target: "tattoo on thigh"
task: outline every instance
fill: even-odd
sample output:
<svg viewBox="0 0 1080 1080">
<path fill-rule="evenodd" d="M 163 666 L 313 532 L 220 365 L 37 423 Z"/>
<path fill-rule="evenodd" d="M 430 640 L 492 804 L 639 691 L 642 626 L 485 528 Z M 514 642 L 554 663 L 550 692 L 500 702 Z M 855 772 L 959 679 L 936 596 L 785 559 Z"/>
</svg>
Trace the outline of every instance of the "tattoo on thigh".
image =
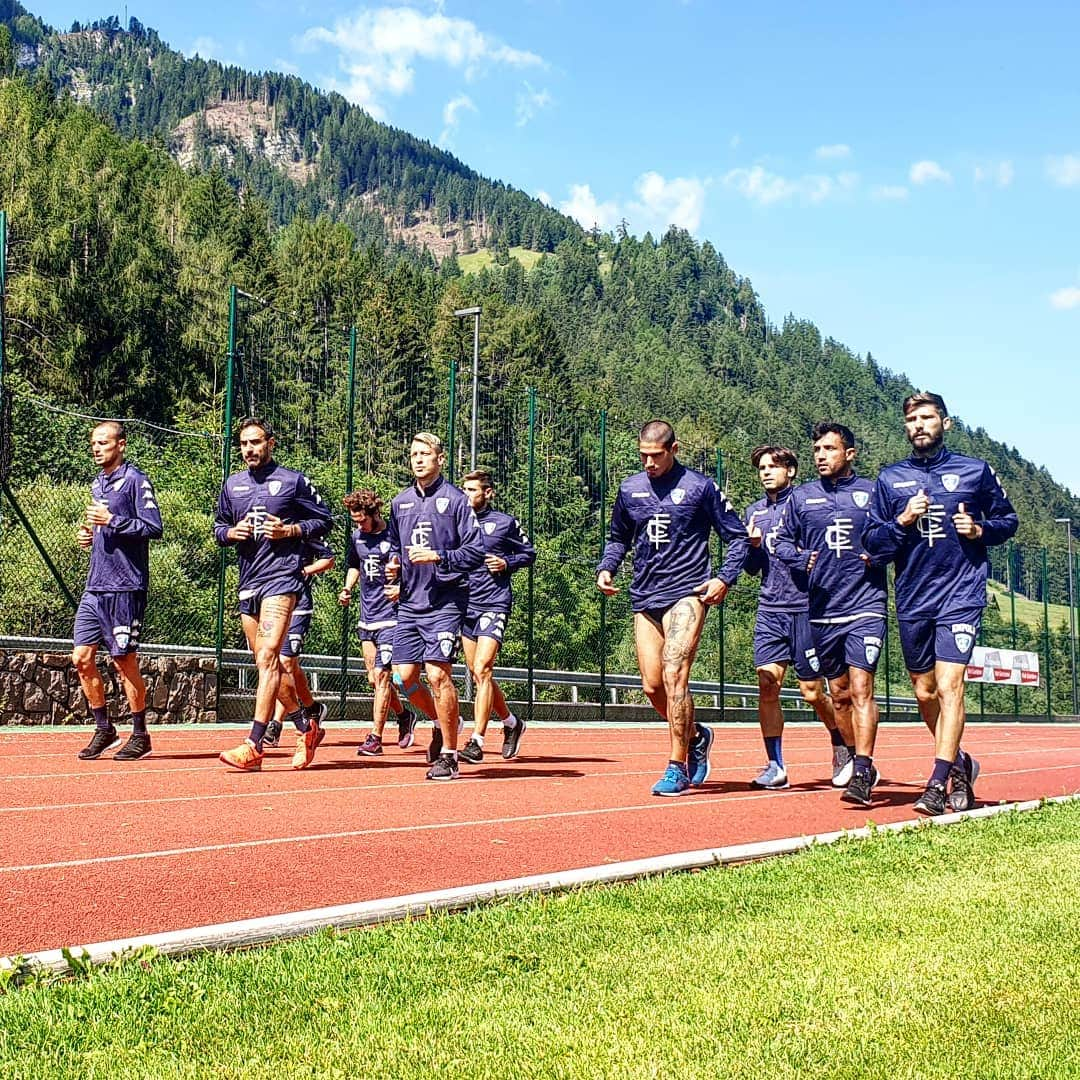
<svg viewBox="0 0 1080 1080">
<path fill-rule="evenodd" d="M 697 626 L 698 622 L 698 610 L 693 600 L 685 599 L 680 601 L 671 609 L 665 635 L 663 657 L 666 662 L 679 662 L 693 656 L 698 644 Z"/>
</svg>

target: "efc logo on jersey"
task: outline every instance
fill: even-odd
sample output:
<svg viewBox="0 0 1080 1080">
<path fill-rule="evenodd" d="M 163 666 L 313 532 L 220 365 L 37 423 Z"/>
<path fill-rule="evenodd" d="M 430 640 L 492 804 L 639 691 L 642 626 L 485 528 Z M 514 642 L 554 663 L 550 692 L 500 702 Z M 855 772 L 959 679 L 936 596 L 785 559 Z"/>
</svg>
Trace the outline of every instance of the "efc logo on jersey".
<svg viewBox="0 0 1080 1080">
<path fill-rule="evenodd" d="M 825 538 L 827 547 L 836 554 L 836 558 L 840 558 L 843 552 L 853 550 L 853 545 L 851 540 L 854 524 L 853 519 L 836 517 L 832 525 L 825 530 Z"/>
<path fill-rule="evenodd" d="M 927 540 L 928 546 L 933 547 L 936 541 L 945 538 L 946 532 L 942 524 L 946 516 L 945 506 L 939 502 L 930 505 L 926 513 L 917 520 L 917 529 L 921 537 Z"/>
<path fill-rule="evenodd" d="M 376 555 L 370 554 L 364 557 L 362 565 L 362 570 L 367 581 L 372 582 L 376 581 L 380 575 L 382 563 L 380 558 Z"/>
<path fill-rule="evenodd" d="M 671 515 L 657 512 L 648 522 L 646 526 L 646 536 L 650 543 L 658 550 L 662 545 L 670 543 L 670 531 Z"/>
<path fill-rule="evenodd" d="M 417 523 L 410 535 L 410 546 L 421 547 L 428 548 L 432 533 L 432 523 L 427 521 L 422 521 Z"/>
</svg>

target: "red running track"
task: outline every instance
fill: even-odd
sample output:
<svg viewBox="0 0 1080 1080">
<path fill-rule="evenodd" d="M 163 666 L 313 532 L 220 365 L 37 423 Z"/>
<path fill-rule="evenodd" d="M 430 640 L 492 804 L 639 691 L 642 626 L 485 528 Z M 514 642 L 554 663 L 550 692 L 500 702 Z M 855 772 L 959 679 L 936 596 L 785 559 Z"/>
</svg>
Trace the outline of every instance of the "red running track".
<svg viewBox="0 0 1080 1080">
<path fill-rule="evenodd" d="M 503 763 L 495 736 L 483 765 L 463 766 L 460 782 L 425 782 L 425 749 L 388 746 L 382 758 L 358 759 L 359 729 L 333 726 L 308 771 L 290 770 L 291 748 L 269 751 L 261 774 L 227 771 L 215 758 L 242 735 L 226 727 L 155 730 L 153 756 L 138 763 L 80 762 L 75 755 L 88 739 L 86 731 L 5 729 L 0 737 L 0 953 L 9 955 L 654 856 L 910 819 L 933 757 L 928 733 L 919 725 L 887 725 L 879 735 L 877 763 L 883 776 L 870 809 L 845 805 L 828 782 L 831 749 L 823 728 L 792 724 L 785 733 L 785 756 L 792 787 L 765 793 L 747 786 L 764 759 L 757 730 L 745 725 L 716 728 L 710 780 L 692 795 L 671 799 L 651 797 L 650 789 L 666 762 L 666 734 L 660 726 L 602 727 L 533 726 L 523 739 L 521 759 Z M 1080 792 L 1080 725 L 970 725 L 963 744 L 983 765 L 976 792 L 981 804 Z"/>
</svg>

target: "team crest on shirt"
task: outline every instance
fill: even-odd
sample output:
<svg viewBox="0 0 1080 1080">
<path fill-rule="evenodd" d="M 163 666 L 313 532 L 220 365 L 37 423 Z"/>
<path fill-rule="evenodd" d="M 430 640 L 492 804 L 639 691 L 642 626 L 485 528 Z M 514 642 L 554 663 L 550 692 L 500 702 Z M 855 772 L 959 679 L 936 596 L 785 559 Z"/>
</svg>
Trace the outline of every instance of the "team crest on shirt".
<svg viewBox="0 0 1080 1080">
<path fill-rule="evenodd" d="M 875 664 L 879 658 L 882 642 L 881 638 L 868 636 L 863 638 L 864 644 L 864 652 L 867 664 Z"/>
<path fill-rule="evenodd" d="M 671 493 L 671 501 L 676 505 L 680 505 L 684 501 L 686 494 L 685 490 L 681 488 L 674 488 Z"/>
<path fill-rule="evenodd" d="M 449 498 L 443 497 L 438 497 L 436 500 L 436 507 L 439 513 L 445 513 L 449 506 L 450 501 Z"/>
<path fill-rule="evenodd" d="M 945 489 L 949 492 L 955 491 L 959 485 L 960 479 L 959 474 L 950 473 L 942 475 L 941 479 Z"/>
<path fill-rule="evenodd" d="M 271 495 L 275 496 L 280 492 L 282 485 L 282 481 L 274 479 L 276 480 L 270 480 L 268 484 L 268 489 Z"/>
<path fill-rule="evenodd" d="M 866 508 L 869 502 L 869 492 L 859 490 L 852 493 L 853 500 L 856 506 L 862 509 Z"/>
<path fill-rule="evenodd" d="M 390 550 L 391 546 L 389 542 L 384 540 L 379 545 L 379 549 L 383 554 L 387 554 Z"/>
<path fill-rule="evenodd" d="M 486 522 L 484 525 L 484 529 L 487 534 L 490 535 L 495 531 L 496 526 L 496 522 Z"/>
</svg>

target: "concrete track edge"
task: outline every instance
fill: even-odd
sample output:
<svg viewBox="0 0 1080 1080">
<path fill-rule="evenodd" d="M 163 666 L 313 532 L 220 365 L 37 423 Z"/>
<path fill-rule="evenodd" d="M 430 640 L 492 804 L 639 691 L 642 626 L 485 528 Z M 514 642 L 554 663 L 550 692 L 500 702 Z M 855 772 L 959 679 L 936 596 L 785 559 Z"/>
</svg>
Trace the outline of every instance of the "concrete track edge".
<svg viewBox="0 0 1080 1080">
<path fill-rule="evenodd" d="M 951 825 L 967 819 L 986 819 L 1003 813 L 1032 811 L 1048 804 L 1080 800 L 1080 794 L 984 806 L 971 811 L 839 831 L 679 853 L 492 882 L 185 929 L 170 932 L 0 958 L 0 969 L 29 973 L 36 969 L 63 975 L 72 971 L 69 955 L 79 966 L 101 965 L 149 948 L 161 954 L 180 955 L 213 950 L 232 950 L 294 938 L 328 928 L 349 929 L 420 917 L 439 912 L 456 911 L 508 897 L 565 891 L 589 885 L 614 883 L 667 873 L 731 865 L 796 853 L 816 845 L 832 844 L 845 839 L 863 839 L 880 832 L 895 832 L 916 826 Z"/>
</svg>

